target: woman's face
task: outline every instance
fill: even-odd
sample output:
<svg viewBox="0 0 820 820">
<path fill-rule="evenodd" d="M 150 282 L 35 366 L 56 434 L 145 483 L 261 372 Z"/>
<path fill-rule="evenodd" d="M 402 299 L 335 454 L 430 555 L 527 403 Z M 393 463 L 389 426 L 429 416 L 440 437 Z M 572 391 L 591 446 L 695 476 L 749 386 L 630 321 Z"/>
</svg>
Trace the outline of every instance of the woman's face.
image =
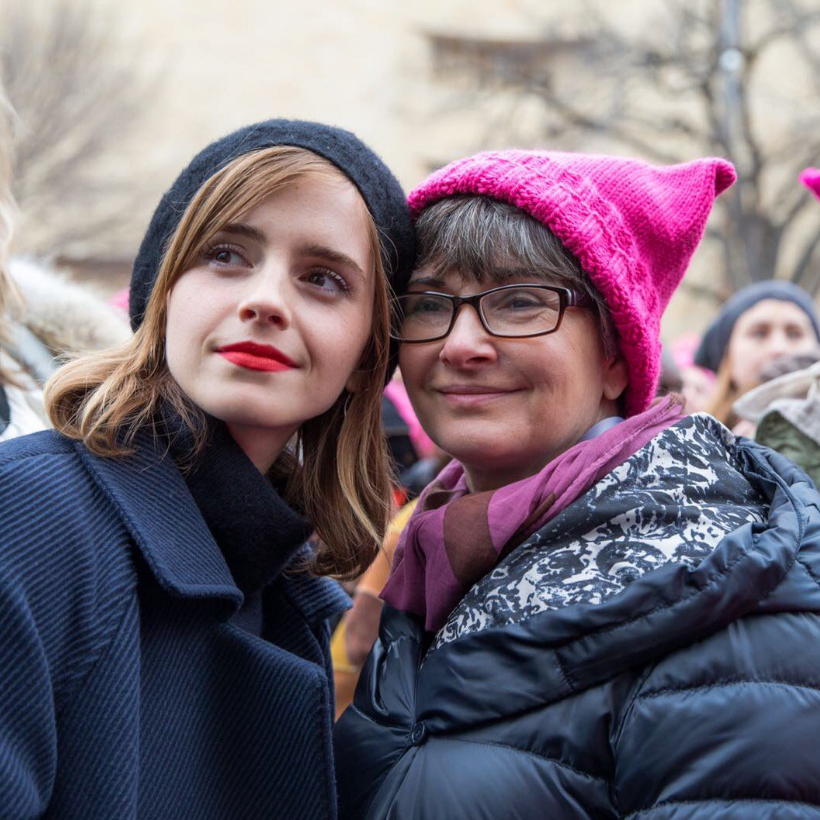
<svg viewBox="0 0 820 820">
<path fill-rule="evenodd" d="M 209 414 L 224 421 L 239 444 L 260 470 L 266 471 L 302 423 L 325 412 L 338 399 L 360 361 L 371 332 L 374 295 L 374 269 L 365 208 L 354 186 L 341 179 L 308 177 L 272 195 L 252 211 L 208 240 L 195 265 L 178 279 L 168 298 L 166 354 L 170 373 L 191 400 Z"/>
<path fill-rule="evenodd" d="M 744 393 L 757 385 L 763 369 L 777 359 L 785 355 L 808 351 L 818 344 L 810 319 L 802 309 L 793 303 L 774 299 L 766 299 L 750 308 L 738 318 L 733 329 L 727 353 L 731 364 L 730 375 L 733 384 L 740 393 Z"/>
<path fill-rule="evenodd" d="M 590 310 L 568 308 L 558 331 L 546 336 L 516 339 L 493 337 L 485 331 L 474 309 L 463 305 L 449 336 L 441 341 L 401 345 L 400 364 L 406 388 L 423 428 L 438 446 L 463 463 L 472 491 L 494 489 L 534 474 L 575 443 L 598 421 L 617 412 L 615 403 L 627 384 L 626 366 L 620 357 L 610 361 L 605 355 L 595 316 Z M 495 283 L 479 283 L 455 273 L 435 277 L 423 267 L 412 276 L 409 291 L 435 291 L 457 295 L 471 295 L 489 289 Z M 504 279 L 504 284 L 545 284 L 544 280 L 533 278 Z"/>
</svg>

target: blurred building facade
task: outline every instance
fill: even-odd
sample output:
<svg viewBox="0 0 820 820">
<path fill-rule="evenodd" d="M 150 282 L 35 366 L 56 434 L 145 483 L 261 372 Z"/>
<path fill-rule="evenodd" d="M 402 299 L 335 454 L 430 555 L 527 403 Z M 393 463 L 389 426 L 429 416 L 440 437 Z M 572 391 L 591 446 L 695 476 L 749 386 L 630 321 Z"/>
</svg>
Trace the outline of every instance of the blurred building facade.
<svg viewBox="0 0 820 820">
<path fill-rule="evenodd" d="M 524 66 L 562 65 L 568 77 L 588 52 L 584 34 L 569 27 L 561 0 L 415 0 L 414 4 L 391 0 L 300 0 L 235 0 L 229 7 L 216 0 L 146 0 L 139 4 L 121 4 L 111 0 L 96 0 L 101 10 L 115 17 L 124 41 L 124 58 L 151 84 L 151 96 L 134 128 L 134 139 L 123 142 L 116 161 L 131 172 L 143 195 L 120 214 L 124 227 L 118 247 L 97 254 L 92 240 L 81 258 L 65 259 L 80 275 L 97 278 L 112 290 L 126 281 L 128 268 L 155 203 L 183 166 L 206 143 L 240 126 L 267 117 L 290 117 L 320 120 L 349 128 L 373 146 L 408 189 L 437 166 L 461 154 L 486 148 L 510 146 L 510 121 L 514 121 L 518 144 L 541 147 L 543 109 L 524 97 L 511 106 L 479 92 L 460 77 L 466 73 L 504 70 L 504 60 L 515 60 L 515 71 Z M 701 329 L 718 305 L 703 303 L 695 291 L 677 296 L 666 320 L 665 332 L 668 337 Z M 645 0 L 618 0 L 617 25 L 640 25 L 652 4 Z M 689 277 L 708 285 L 717 259 L 714 249 L 704 248 L 697 256 Z M 604 151 L 609 149 L 605 134 L 542 147 Z"/>
</svg>

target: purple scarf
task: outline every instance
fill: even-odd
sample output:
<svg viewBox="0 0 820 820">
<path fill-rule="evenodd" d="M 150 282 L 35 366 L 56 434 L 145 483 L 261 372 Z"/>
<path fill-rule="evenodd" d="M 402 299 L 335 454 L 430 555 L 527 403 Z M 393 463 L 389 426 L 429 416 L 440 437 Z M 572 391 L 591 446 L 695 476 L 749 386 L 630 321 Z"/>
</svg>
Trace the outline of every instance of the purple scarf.
<svg viewBox="0 0 820 820">
<path fill-rule="evenodd" d="M 391 606 L 424 618 L 426 630 L 436 633 L 466 592 L 512 550 L 583 494 L 600 479 L 641 449 L 659 433 L 679 420 L 684 412 L 678 396 L 670 396 L 643 413 L 632 417 L 588 440 L 582 440 L 547 465 L 537 474 L 492 491 L 470 493 L 462 464 L 453 460 L 424 491 L 399 541 L 389 579 L 380 597 Z"/>
</svg>

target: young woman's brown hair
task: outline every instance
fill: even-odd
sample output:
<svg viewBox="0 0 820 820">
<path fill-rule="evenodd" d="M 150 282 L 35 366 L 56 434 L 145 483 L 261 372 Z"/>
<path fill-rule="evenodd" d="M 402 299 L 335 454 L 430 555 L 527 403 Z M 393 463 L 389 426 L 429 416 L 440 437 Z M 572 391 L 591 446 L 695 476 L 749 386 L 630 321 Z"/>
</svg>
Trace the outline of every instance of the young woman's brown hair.
<svg viewBox="0 0 820 820">
<path fill-rule="evenodd" d="M 142 322 L 131 340 L 119 348 L 79 359 L 64 366 L 47 384 L 46 399 L 51 421 L 63 435 L 82 441 L 94 453 L 106 456 L 127 455 L 138 431 L 152 424 L 162 406 L 169 406 L 193 432 L 196 452 L 206 445 L 202 411 L 188 399 L 169 373 L 165 358 L 165 332 L 168 297 L 179 277 L 191 267 L 209 238 L 276 192 L 305 179 L 318 177 L 347 179 L 334 165 L 310 151 L 290 146 L 274 146 L 239 156 L 207 180 L 192 198 L 168 244 Z M 357 575 L 369 565 L 381 544 L 388 508 L 389 478 L 385 445 L 381 429 L 381 395 L 388 367 L 389 287 L 384 271 L 377 227 L 362 200 L 375 268 L 373 330 L 360 364 L 360 390 L 343 393 L 330 410 L 302 425 L 296 443 L 280 457 L 273 469 L 287 478 L 287 501 L 302 509 L 315 528 L 321 542 L 312 565 L 316 572 L 345 578 Z"/>
</svg>

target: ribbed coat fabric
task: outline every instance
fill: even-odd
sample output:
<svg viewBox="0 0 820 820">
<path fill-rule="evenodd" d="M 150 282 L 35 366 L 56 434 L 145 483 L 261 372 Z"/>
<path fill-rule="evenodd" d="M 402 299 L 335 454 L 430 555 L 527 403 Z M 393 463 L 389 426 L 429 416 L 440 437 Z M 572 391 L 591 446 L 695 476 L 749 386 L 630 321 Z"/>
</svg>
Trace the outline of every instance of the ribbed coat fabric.
<svg viewBox="0 0 820 820">
<path fill-rule="evenodd" d="M 3 444 L 0 456 L 0 819 L 101 820 L 332 818 L 336 815 L 330 732 L 331 704 L 327 618 L 345 606 L 345 597 L 332 582 L 285 572 L 264 589 L 265 641 L 231 621 L 243 599 L 173 460 L 159 458 L 148 438 L 131 459 L 102 459 L 54 432 L 44 432 Z"/>
<path fill-rule="evenodd" d="M 820 497 L 807 477 L 783 457 L 749 441 L 737 446 L 745 476 L 769 504 L 768 522 L 745 525 L 726 536 L 693 573 L 673 563 L 647 574 L 601 604 L 571 606 L 534 615 L 528 620 L 461 636 L 424 656 L 425 637 L 420 620 L 386 606 L 379 638 L 361 676 L 355 700 L 335 728 L 341 818 L 345 820 L 617 820 L 820 820 Z"/>
</svg>

